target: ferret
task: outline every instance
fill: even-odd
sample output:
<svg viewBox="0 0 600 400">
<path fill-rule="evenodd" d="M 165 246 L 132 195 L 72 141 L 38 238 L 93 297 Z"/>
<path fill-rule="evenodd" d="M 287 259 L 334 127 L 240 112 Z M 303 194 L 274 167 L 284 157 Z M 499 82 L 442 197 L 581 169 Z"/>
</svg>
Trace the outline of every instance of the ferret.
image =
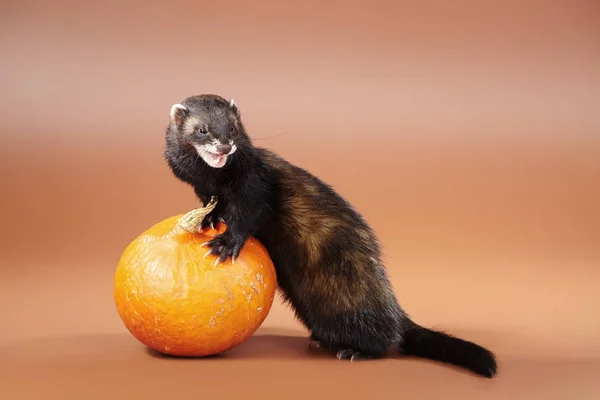
<svg viewBox="0 0 600 400">
<path fill-rule="evenodd" d="M 174 176 L 192 187 L 200 202 L 207 204 L 213 195 L 217 197 L 217 206 L 204 219 L 201 229 L 223 222 L 227 230 L 205 244 L 215 259 L 215 265 L 238 258 L 248 236 L 253 236 L 265 246 L 275 266 L 279 290 L 284 301 L 310 333 L 310 339 L 339 359 L 364 360 L 384 357 L 394 346 L 399 354 L 420 357 L 465 368 L 481 376 L 491 378 L 497 373 L 497 361 L 491 351 L 476 344 L 439 331 L 420 326 L 411 319 L 399 304 L 382 261 L 380 244 L 373 230 L 357 210 L 329 185 L 304 169 L 294 165 L 271 151 L 254 145 L 242 122 L 240 110 L 236 102 L 215 94 L 202 94 L 188 97 L 183 102 L 172 105 L 166 133 L 164 156 Z"/>
</svg>

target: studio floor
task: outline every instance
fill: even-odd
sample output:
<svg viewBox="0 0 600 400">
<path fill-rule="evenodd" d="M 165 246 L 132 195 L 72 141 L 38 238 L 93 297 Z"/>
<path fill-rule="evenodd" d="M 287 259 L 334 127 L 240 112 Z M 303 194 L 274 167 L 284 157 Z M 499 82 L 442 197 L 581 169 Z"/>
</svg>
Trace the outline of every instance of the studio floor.
<svg viewBox="0 0 600 400">
<path fill-rule="evenodd" d="M 20 269 L 19 279 L 0 274 L 0 302 L 2 306 L 3 330 L 0 336 L 0 398 L 4 400 L 137 399 L 209 398 L 228 399 L 247 398 L 270 399 L 342 398 L 347 399 L 367 399 L 373 396 L 383 399 L 572 399 L 583 400 L 600 398 L 600 361 L 594 332 L 579 335 L 578 341 L 558 330 L 545 335 L 537 326 L 518 334 L 516 329 L 498 329 L 488 322 L 489 328 L 467 328 L 468 323 L 452 322 L 461 318 L 458 313 L 445 317 L 432 299 L 427 307 L 422 306 L 421 295 L 408 297 L 418 319 L 432 325 L 443 326 L 453 333 L 485 345 L 497 353 L 500 370 L 494 379 L 488 380 L 456 368 L 424 360 L 395 358 L 353 363 L 337 360 L 310 346 L 306 333 L 295 321 L 290 311 L 276 298 L 272 311 L 263 325 L 253 337 L 220 357 L 203 359 L 177 359 L 160 356 L 148 350 L 131 336 L 122 325 L 112 303 L 111 291 L 113 266 L 106 266 L 81 271 L 67 268 L 41 270 Z M 489 312 L 499 314 L 493 301 Z"/>
<path fill-rule="evenodd" d="M 358 399 L 376 398 L 385 399 L 576 399 L 580 400 L 597 399 L 600 394 L 600 360 L 572 360 L 500 357 L 501 372 L 494 380 L 483 379 L 453 368 L 413 359 L 390 359 L 358 363 L 341 362 L 309 349 L 305 337 L 264 329 L 246 342 L 222 357 L 199 360 L 172 359 L 154 355 L 126 334 L 97 334 L 30 339 L 2 346 L 0 397 L 7 400 L 39 399 L 151 399 L 189 397 L 228 399 L 240 398 L 281 399 L 331 398 Z"/>
</svg>

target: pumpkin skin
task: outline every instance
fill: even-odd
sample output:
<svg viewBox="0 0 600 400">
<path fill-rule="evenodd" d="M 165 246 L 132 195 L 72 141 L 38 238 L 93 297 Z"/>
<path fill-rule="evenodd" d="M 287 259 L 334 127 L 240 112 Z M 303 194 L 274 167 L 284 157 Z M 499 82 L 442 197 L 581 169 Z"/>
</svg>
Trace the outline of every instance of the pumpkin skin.
<svg viewBox="0 0 600 400">
<path fill-rule="evenodd" d="M 184 357 L 199 357 L 219 354 L 240 344 L 253 335 L 266 318 L 272 306 L 277 285 L 275 267 L 266 249 L 253 236 L 248 239 L 234 263 L 229 259 L 215 266 L 216 255 L 205 256 L 210 249 L 201 245 L 227 229 L 224 223 L 199 231 L 184 230 L 178 223 L 184 215 L 178 215 L 164 220 L 149 228 L 127 246 L 119 261 L 114 278 L 114 299 L 119 316 L 129 332 L 144 345 L 162 354 Z"/>
</svg>

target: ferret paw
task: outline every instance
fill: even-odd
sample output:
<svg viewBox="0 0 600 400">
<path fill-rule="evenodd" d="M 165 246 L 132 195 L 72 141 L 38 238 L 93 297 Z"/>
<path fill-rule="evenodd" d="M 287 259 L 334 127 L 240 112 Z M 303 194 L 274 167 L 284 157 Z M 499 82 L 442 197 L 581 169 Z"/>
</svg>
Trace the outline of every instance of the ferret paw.
<svg viewBox="0 0 600 400">
<path fill-rule="evenodd" d="M 217 223 L 222 220 L 216 215 L 217 214 L 211 213 L 206 216 L 205 216 L 200 225 L 199 230 L 200 231 L 202 231 L 208 228 L 214 229 Z"/>
<path fill-rule="evenodd" d="M 342 348 L 337 351 L 337 355 L 336 355 L 339 360 L 343 359 L 352 361 L 367 360 L 371 358 L 353 349 L 347 348 Z"/>
<path fill-rule="evenodd" d="M 223 263 L 230 257 L 232 258 L 232 264 L 240 253 L 245 241 L 243 238 L 231 234 L 226 231 L 225 233 L 218 235 L 213 239 L 205 243 L 205 246 L 209 247 L 209 250 L 204 257 L 211 255 L 216 255 L 217 258 L 214 264 Z"/>
<path fill-rule="evenodd" d="M 310 335 L 308 347 L 311 348 L 317 348 L 317 349 L 321 348 L 320 340 L 319 340 L 317 336 L 314 335 L 314 333 Z"/>
</svg>

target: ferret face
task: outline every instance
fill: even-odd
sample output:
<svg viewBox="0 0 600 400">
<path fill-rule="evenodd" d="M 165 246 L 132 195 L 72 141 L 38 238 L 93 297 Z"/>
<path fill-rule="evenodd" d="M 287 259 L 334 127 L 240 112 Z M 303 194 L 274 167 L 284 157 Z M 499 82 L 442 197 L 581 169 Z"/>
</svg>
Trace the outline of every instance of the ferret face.
<svg viewBox="0 0 600 400">
<path fill-rule="evenodd" d="M 192 145 L 205 163 L 214 168 L 221 168 L 225 166 L 228 160 L 238 149 L 239 143 L 245 139 L 238 108 L 233 99 L 228 101 L 217 95 L 200 95 L 187 98 L 183 103 L 173 105 L 170 112 L 171 123 L 179 135 L 180 139 Z"/>
</svg>

